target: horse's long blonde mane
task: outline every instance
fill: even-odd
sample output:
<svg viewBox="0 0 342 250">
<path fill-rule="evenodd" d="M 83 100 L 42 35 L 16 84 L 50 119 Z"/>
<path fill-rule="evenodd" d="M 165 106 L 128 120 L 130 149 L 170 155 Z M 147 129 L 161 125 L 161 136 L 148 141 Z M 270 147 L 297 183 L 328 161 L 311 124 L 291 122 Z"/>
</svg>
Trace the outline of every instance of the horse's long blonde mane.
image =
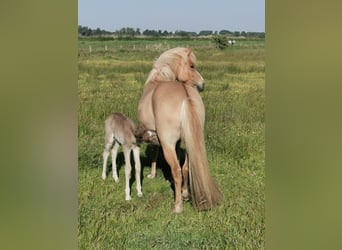
<svg viewBox="0 0 342 250">
<path fill-rule="evenodd" d="M 191 53 L 191 59 L 195 64 L 196 60 L 194 55 L 189 48 L 174 48 L 165 52 L 159 56 L 154 63 L 153 68 L 150 73 L 144 85 L 152 81 L 175 81 L 177 78 L 177 72 L 178 68 L 183 61 L 189 61 L 189 53 Z"/>
</svg>

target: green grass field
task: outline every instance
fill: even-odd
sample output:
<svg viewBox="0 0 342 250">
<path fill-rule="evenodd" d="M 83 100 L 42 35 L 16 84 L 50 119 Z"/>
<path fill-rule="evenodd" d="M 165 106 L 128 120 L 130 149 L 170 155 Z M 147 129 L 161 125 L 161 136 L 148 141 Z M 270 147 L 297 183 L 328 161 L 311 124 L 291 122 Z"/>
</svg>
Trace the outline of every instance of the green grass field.
<svg viewBox="0 0 342 250">
<path fill-rule="evenodd" d="M 78 182 L 78 243 L 80 249 L 263 249 L 265 244 L 265 119 L 264 111 L 265 99 L 265 53 L 263 40 L 238 40 L 237 44 L 224 50 L 218 50 L 210 40 L 136 40 L 93 41 L 79 40 L 79 70 L 78 87 L 79 105 L 78 128 L 79 151 Z M 173 204 L 173 191 L 169 183 L 165 178 L 167 167 L 162 159 L 158 162 L 157 177 L 151 180 L 146 177 L 150 169 L 150 158 L 149 149 L 145 144 L 141 148 L 141 160 L 143 168 L 142 185 L 144 196 L 140 198 L 136 194 L 135 181 L 132 185 L 132 201 L 126 202 L 124 192 L 125 184 L 124 177 L 123 156 L 120 152 L 118 158 L 120 183 L 114 183 L 110 172 L 105 182 L 101 179 L 103 146 L 104 140 L 104 121 L 107 115 L 115 111 L 123 113 L 136 122 L 137 106 L 148 74 L 152 67 L 153 60 L 166 50 L 177 46 L 192 47 L 197 58 L 199 71 L 206 81 L 206 89 L 201 94 L 206 108 L 205 139 L 210 170 L 213 177 L 219 185 L 224 195 L 223 203 L 209 212 L 196 212 L 188 201 L 184 203 L 184 210 L 182 214 L 170 214 Z"/>
</svg>

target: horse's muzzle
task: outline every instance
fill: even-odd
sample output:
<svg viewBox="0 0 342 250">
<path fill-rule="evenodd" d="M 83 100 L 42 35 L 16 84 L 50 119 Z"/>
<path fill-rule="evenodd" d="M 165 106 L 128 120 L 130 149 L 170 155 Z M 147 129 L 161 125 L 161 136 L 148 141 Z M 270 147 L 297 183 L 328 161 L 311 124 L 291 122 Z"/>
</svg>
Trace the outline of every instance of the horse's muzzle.
<svg viewBox="0 0 342 250">
<path fill-rule="evenodd" d="M 205 83 L 200 84 L 202 85 L 196 85 L 197 90 L 200 92 L 202 92 L 204 90 L 205 84 Z"/>
</svg>

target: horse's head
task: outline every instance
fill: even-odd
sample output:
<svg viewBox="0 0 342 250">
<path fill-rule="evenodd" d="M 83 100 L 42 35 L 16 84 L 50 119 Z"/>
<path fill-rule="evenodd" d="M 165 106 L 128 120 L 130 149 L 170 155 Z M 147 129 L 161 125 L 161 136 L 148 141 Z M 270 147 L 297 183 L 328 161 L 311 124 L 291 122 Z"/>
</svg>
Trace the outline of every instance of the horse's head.
<svg viewBox="0 0 342 250">
<path fill-rule="evenodd" d="M 159 58 L 155 61 L 153 70 L 151 71 L 146 83 L 153 81 L 173 81 L 177 80 L 183 83 L 190 84 L 197 87 L 200 92 L 204 89 L 204 80 L 200 74 L 196 69 L 196 58 L 193 53 L 191 48 L 173 48 L 161 54 Z"/>
<path fill-rule="evenodd" d="M 176 80 L 177 80 L 184 83 L 192 85 L 198 89 L 198 91 L 203 91 L 204 89 L 204 80 L 200 73 L 197 71 L 196 66 L 197 61 L 195 56 L 191 48 L 189 48 L 184 51 L 185 53 L 179 63 L 176 74 Z"/>
</svg>

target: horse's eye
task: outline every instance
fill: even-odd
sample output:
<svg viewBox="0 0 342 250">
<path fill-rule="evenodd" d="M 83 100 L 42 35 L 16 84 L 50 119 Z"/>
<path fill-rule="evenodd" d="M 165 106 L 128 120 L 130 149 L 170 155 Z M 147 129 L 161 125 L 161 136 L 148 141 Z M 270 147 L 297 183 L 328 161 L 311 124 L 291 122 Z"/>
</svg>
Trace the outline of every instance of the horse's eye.
<svg viewBox="0 0 342 250">
<path fill-rule="evenodd" d="M 194 69 L 196 67 L 194 66 L 196 65 L 192 64 L 191 63 L 190 68 Z"/>
</svg>

